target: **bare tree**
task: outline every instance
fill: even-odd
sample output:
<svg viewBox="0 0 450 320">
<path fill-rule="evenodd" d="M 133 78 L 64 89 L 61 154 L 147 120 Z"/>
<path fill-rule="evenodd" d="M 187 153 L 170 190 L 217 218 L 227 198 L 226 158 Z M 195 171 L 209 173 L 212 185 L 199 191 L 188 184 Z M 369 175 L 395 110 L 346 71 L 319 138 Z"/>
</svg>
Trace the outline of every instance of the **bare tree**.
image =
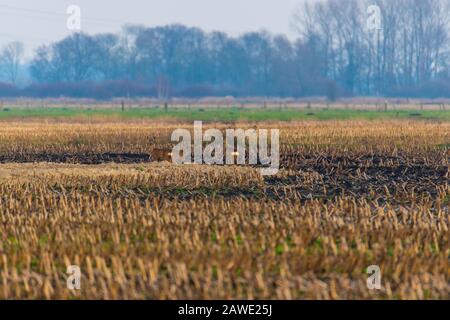
<svg viewBox="0 0 450 320">
<path fill-rule="evenodd" d="M 167 113 L 168 110 L 168 103 L 170 92 L 170 84 L 168 79 L 164 76 L 160 76 L 157 80 L 156 85 L 157 94 L 160 101 L 164 101 L 164 108 Z"/>
<path fill-rule="evenodd" d="M 19 72 L 19 68 L 23 58 L 24 51 L 24 47 L 22 43 L 15 41 L 17 42 L 12 42 L 6 45 L 2 50 L 0 54 L 0 62 L 8 79 L 12 84 L 16 84 Z"/>
<path fill-rule="evenodd" d="M 299 37 L 293 41 L 281 36 L 263 32 L 253 32 L 234 37 L 218 32 L 208 33 L 199 29 L 178 25 L 171 25 L 159 27 L 127 26 L 120 35 L 106 34 L 93 36 L 84 34 L 76 34 L 37 50 L 30 64 L 30 74 L 37 83 L 49 84 L 70 83 L 88 86 L 90 82 L 106 87 L 100 91 L 107 93 L 115 90 L 125 96 L 155 95 L 167 106 L 171 96 L 208 96 L 213 95 L 295 97 L 310 95 L 322 96 L 327 95 L 332 101 L 338 95 L 408 95 L 436 95 L 448 96 L 450 85 L 450 0 L 304 0 L 293 18 L 293 26 Z M 373 29 L 370 23 L 372 5 L 378 6 L 376 17 L 382 24 Z M 433 83 L 442 83 L 440 87 Z"/>
<path fill-rule="evenodd" d="M 293 16 L 293 24 L 303 41 L 315 38 L 323 55 L 323 75 L 343 85 L 352 94 L 388 94 L 393 88 L 417 86 L 434 80 L 448 68 L 449 37 L 449 0 L 323 0 L 318 2 L 306 1 Z M 366 27 L 366 11 L 369 5 L 377 5 L 380 9 L 382 24 L 381 29 L 373 31 Z"/>
</svg>

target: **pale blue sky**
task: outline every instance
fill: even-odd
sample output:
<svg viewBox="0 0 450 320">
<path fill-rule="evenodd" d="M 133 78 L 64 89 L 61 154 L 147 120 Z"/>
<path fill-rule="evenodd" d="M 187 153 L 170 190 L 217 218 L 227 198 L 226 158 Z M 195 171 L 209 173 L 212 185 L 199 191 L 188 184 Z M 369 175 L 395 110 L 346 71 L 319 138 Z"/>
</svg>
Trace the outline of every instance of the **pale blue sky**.
<svg viewBox="0 0 450 320">
<path fill-rule="evenodd" d="M 20 40 L 26 44 L 28 55 L 39 44 L 60 39 L 70 33 L 66 28 L 66 9 L 70 4 L 80 5 L 82 12 L 82 29 L 89 33 L 118 31 L 123 23 L 138 23 L 150 26 L 178 23 L 200 27 L 206 30 L 222 30 L 234 36 L 244 32 L 264 29 L 277 33 L 282 33 L 293 36 L 290 24 L 292 13 L 302 0 L 128 0 L 124 1 L 94 0 L 0 0 L 0 45 L 11 40 Z"/>
</svg>

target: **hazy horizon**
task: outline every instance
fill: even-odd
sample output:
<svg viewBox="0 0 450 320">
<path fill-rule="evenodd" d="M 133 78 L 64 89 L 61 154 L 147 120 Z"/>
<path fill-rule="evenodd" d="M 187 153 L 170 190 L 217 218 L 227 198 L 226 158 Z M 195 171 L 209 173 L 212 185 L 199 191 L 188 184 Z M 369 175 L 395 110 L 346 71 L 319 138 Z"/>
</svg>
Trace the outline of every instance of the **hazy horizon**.
<svg viewBox="0 0 450 320">
<path fill-rule="evenodd" d="M 144 1 L 140 0 L 131 0 L 120 3 L 112 3 L 106 0 L 89 1 L 85 0 L 41 0 L 37 3 L 32 3 L 28 0 L 0 0 L 0 7 L 1 16 L 0 23 L 0 45 L 13 41 L 22 41 L 25 45 L 28 58 L 39 45 L 61 39 L 71 33 L 66 27 L 67 15 L 66 10 L 69 5 L 78 5 L 82 11 L 82 31 L 89 33 L 118 32 L 124 24 L 141 24 L 147 26 L 164 25 L 178 23 L 194 27 L 199 27 L 207 31 L 219 30 L 234 36 L 250 31 L 267 30 L 273 33 L 282 33 L 292 38 L 294 34 L 289 26 L 294 9 L 303 1 L 299 0 L 283 0 L 282 6 L 278 0 L 248 0 L 244 1 L 234 0 L 223 1 L 197 0 L 182 1 L 176 0 L 165 0 L 164 2 L 153 0 Z"/>
</svg>

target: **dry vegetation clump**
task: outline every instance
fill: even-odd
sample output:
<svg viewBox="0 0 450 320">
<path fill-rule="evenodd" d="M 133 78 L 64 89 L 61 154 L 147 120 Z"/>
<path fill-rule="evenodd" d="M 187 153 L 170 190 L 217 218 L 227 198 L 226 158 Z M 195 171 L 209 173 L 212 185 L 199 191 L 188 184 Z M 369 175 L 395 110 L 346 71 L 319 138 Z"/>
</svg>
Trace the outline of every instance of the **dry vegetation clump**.
<svg viewBox="0 0 450 320">
<path fill-rule="evenodd" d="M 240 299 L 447 299 L 450 295 L 450 222 L 449 218 L 450 198 L 450 123 L 399 121 L 369 122 L 312 122 L 257 124 L 259 128 L 278 127 L 282 133 L 282 168 L 278 176 L 261 177 L 258 168 L 230 166 L 177 166 L 166 162 L 152 163 L 151 152 L 156 148 L 166 148 L 174 124 L 130 123 L 65 123 L 35 124 L 6 123 L 0 130 L 0 157 L 5 163 L 0 165 L 0 298 L 52 299 Z M 82 287 L 80 291 L 67 290 L 65 269 L 70 265 L 80 265 L 82 272 Z M 382 272 L 382 290 L 368 291 L 366 267 L 379 264 Z M 50 155 L 45 164 L 38 155 Z M 148 155 L 146 159 L 134 159 L 135 155 Z M 226 124 L 208 124 L 224 128 Z M 251 127 L 256 124 L 238 124 Z"/>
</svg>

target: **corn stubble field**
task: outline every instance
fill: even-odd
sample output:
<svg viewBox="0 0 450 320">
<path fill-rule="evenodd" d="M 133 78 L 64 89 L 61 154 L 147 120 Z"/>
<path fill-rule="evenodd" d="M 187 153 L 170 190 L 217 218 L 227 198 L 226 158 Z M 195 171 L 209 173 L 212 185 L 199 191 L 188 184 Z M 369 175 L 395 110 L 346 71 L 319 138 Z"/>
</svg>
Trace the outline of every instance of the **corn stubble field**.
<svg viewBox="0 0 450 320">
<path fill-rule="evenodd" d="M 74 121 L 52 120 L 30 121 L 4 121 L 0 130 L 0 298 L 53 299 L 406 299 L 448 299 L 450 295 L 449 237 L 450 177 L 450 122 L 415 121 L 341 121 L 269 122 L 256 124 L 260 128 L 279 128 L 281 132 L 281 170 L 276 176 L 262 177 L 257 167 L 176 165 L 152 160 L 152 149 L 168 147 L 171 131 L 181 126 L 189 128 L 193 124 L 155 121 Z M 83 274 L 81 291 L 71 291 L 66 288 L 66 267 L 79 264 Z M 367 290 L 366 267 L 379 264 L 382 272 L 382 290 Z M 210 122 L 205 127 L 228 128 L 231 124 Z M 255 123 L 234 123 L 238 127 L 254 127 Z"/>
</svg>

